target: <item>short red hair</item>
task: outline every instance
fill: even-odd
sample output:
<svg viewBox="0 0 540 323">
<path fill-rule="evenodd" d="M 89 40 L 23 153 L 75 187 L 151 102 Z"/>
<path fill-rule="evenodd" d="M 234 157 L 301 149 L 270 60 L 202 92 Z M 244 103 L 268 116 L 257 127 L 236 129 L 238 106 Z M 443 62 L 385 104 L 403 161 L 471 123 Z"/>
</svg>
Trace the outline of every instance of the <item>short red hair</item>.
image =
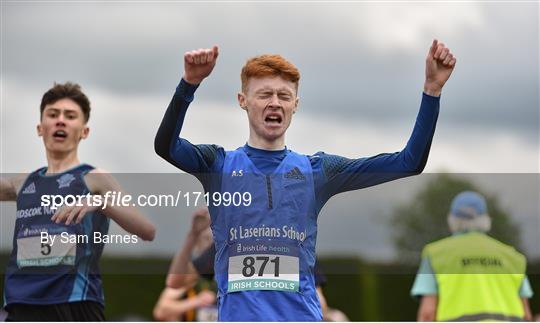
<svg viewBox="0 0 540 323">
<path fill-rule="evenodd" d="M 300 77 L 300 74 L 297 68 L 291 63 L 279 55 L 270 55 L 266 54 L 250 58 L 243 67 L 241 73 L 242 91 L 246 93 L 248 80 L 253 77 L 256 78 L 271 76 L 277 76 L 294 83 L 297 91 Z"/>
</svg>

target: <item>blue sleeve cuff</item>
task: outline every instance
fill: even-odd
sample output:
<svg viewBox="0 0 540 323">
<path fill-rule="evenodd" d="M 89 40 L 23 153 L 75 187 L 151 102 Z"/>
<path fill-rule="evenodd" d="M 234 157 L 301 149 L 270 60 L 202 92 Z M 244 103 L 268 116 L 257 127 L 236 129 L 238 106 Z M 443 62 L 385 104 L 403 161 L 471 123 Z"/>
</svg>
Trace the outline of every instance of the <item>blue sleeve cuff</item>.
<svg viewBox="0 0 540 323">
<path fill-rule="evenodd" d="M 440 100 L 440 96 L 436 97 L 437 96 L 432 96 L 423 92 L 423 99 L 426 99 L 431 100 L 438 103 Z"/>
<path fill-rule="evenodd" d="M 192 102 L 194 98 L 194 94 L 199 85 L 194 85 L 187 82 L 182 78 L 179 84 L 176 89 L 175 96 L 179 96 L 183 98 L 184 100 L 188 102 Z"/>
</svg>

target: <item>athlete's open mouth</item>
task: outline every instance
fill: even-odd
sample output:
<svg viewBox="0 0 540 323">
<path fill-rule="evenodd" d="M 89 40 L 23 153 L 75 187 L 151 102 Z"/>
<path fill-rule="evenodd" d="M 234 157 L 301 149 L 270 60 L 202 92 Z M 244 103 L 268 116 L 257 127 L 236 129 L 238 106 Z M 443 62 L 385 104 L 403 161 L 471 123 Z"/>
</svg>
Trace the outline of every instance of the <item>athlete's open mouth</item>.
<svg viewBox="0 0 540 323">
<path fill-rule="evenodd" d="M 67 133 L 65 131 L 61 130 L 58 130 L 54 132 L 53 135 L 54 138 L 65 138 L 67 137 Z"/>
<path fill-rule="evenodd" d="M 281 115 L 275 113 L 271 113 L 266 116 L 265 121 L 267 123 L 275 124 L 277 125 L 281 124 L 282 120 L 282 119 Z"/>
</svg>

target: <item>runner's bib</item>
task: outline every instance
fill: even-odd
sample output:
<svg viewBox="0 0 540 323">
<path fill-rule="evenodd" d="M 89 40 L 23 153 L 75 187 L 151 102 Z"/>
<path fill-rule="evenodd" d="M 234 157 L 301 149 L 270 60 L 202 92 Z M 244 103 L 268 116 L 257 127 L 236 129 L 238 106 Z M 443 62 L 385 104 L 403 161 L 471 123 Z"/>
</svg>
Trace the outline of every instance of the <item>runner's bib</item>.
<svg viewBox="0 0 540 323">
<path fill-rule="evenodd" d="M 17 265 L 19 268 L 28 267 L 44 267 L 62 265 L 75 266 L 77 244 L 74 241 L 75 234 L 69 226 L 61 227 L 57 225 L 46 225 L 32 226 L 28 227 L 20 231 L 17 236 Z M 49 237 L 47 242 L 42 242 L 41 232 L 47 232 Z M 54 240 L 54 243 L 49 242 Z"/>
<path fill-rule="evenodd" d="M 232 247 L 229 254 L 228 287 L 228 293 L 234 292 L 252 290 L 271 290 L 293 292 L 298 292 L 300 283 L 299 274 L 299 255 L 298 246 L 293 245 L 280 242 L 262 242 L 238 243 Z"/>
</svg>

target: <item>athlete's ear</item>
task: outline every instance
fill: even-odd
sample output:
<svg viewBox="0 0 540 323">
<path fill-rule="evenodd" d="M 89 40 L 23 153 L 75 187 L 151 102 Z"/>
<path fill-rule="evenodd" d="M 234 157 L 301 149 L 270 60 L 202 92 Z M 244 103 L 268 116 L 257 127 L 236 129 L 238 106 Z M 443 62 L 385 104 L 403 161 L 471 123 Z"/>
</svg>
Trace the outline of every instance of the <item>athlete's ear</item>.
<svg viewBox="0 0 540 323">
<path fill-rule="evenodd" d="M 88 128 L 90 127 L 85 126 L 83 129 L 82 133 L 81 134 L 81 139 L 86 139 L 88 137 L 90 129 Z"/>
<path fill-rule="evenodd" d="M 293 109 L 293 114 L 296 113 L 297 109 L 298 109 L 299 101 L 299 97 L 296 97 L 295 101 L 295 105 Z"/>
<path fill-rule="evenodd" d="M 245 94 L 241 92 L 240 91 L 237 95 L 237 97 L 239 105 L 242 109 L 247 111 L 247 102 Z"/>
<path fill-rule="evenodd" d="M 41 137 L 43 136 L 43 130 L 40 123 L 39 125 L 38 123 L 37 128 L 36 126 L 38 136 Z"/>
</svg>

